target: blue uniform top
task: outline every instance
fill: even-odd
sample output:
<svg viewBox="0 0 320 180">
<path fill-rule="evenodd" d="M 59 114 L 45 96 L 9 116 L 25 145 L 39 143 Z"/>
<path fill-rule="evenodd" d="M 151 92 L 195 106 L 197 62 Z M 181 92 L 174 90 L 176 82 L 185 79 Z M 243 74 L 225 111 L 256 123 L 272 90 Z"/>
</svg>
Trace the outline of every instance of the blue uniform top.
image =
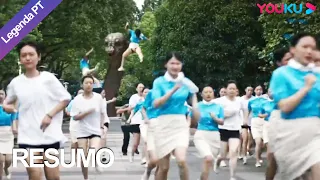
<svg viewBox="0 0 320 180">
<path fill-rule="evenodd" d="M 212 118 L 210 114 L 210 113 L 214 113 L 215 114 L 217 118 L 223 119 L 224 118 L 224 114 L 223 107 L 215 103 L 207 104 L 206 104 L 203 102 L 199 102 L 198 104 L 198 108 L 200 112 L 200 118 L 198 122 L 198 126 L 197 128 L 198 130 L 213 131 L 219 131 L 218 125 Z M 192 116 L 192 114 L 190 111 L 190 116 Z"/>
<path fill-rule="evenodd" d="M 137 37 L 135 33 L 135 31 L 130 29 L 129 31 L 131 38 L 130 37 L 130 42 L 139 44 L 141 40 L 147 40 L 147 39 L 141 32 L 140 37 L 140 38 Z"/>
<path fill-rule="evenodd" d="M 268 101 L 270 100 L 266 101 L 262 106 L 262 109 L 261 114 L 267 114 L 267 117 L 265 117 L 265 121 L 269 121 L 270 115 L 272 111 L 276 109 L 276 103 L 273 101 Z"/>
<path fill-rule="evenodd" d="M 13 121 L 16 120 L 17 120 L 17 113 L 9 113 L 5 112 L 2 106 L 0 106 L 0 126 L 11 126 Z"/>
<path fill-rule="evenodd" d="M 278 104 L 280 100 L 285 99 L 293 95 L 298 91 L 305 86 L 305 82 L 304 77 L 309 74 L 314 72 L 299 69 L 288 64 L 287 66 L 280 67 L 273 72 L 270 83 L 270 87 L 275 103 Z M 288 120 L 293 120 L 298 118 L 317 117 L 320 115 L 319 111 L 320 91 L 320 79 L 318 78 L 312 89 L 308 93 L 301 101 L 299 105 L 297 105 L 295 109 L 288 113 L 281 112 L 281 118 Z"/>
<path fill-rule="evenodd" d="M 252 118 L 254 118 L 259 117 L 259 113 L 260 115 L 262 110 L 262 106 L 267 100 L 267 99 L 263 97 L 257 97 L 253 98 L 253 99 L 249 101 L 248 105 L 248 109 L 249 113 L 251 110 L 252 114 Z"/>
<path fill-rule="evenodd" d="M 85 68 L 89 69 L 89 64 L 87 60 L 83 59 L 81 59 L 80 64 L 80 69 L 83 70 L 81 69 Z"/>
<path fill-rule="evenodd" d="M 152 94 L 152 90 L 149 90 L 149 91 L 145 99 L 143 106 L 146 110 L 146 113 L 149 120 L 152 119 L 157 118 L 157 109 L 154 108 L 152 102 L 153 104 Z"/>
<path fill-rule="evenodd" d="M 186 86 L 182 86 L 171 96 L 165 104 L 157 108 L 157 110 L 158 116 L 163 115 L 185 115 L 188 111 L 188 109 L 186 105 L 185 107 L 185 103 L 188 99 L 192 95 L 189 90 Z M 154 80 L 153 84 L 152 97 L 153 101 L 159 98 L 160 98 L 173 89 L 175 85 L 175 82 L 167 81 L 164 76 L 161 76 Z"/>
</svg>

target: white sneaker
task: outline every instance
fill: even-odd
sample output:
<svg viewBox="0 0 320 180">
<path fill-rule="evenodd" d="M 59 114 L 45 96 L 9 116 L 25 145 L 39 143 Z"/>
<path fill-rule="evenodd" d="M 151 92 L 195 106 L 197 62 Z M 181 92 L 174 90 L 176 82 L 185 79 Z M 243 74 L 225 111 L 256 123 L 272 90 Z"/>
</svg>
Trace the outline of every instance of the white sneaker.
<svg viewBox="0 0 320 180">
<path fill-rule="evenodd" d="M 133 161 L 133 156 L 131 155 L 129 155 L 129 162 L 132 163 Z"/>
<path fill-rule="evenodd" d="M 262 164 L 263 162 L 263 160 L 259 160 L 259 163 Z"/>
<path fill-rule="evenodd" d="M 213 166 L 213 170 L 217 175 L 219 172 L 219 167 L 218 162 L 216 159 Z"/>
<path fill-rule="evenodd" d="M 227 165 L 224 160 L 222 162 L 221 160 L 220 167 L 227 167 Z"/>
<path fill-rule="evenodd" d="M 6 178 L 9 180 L 11 179 L 11 174 L 10 172 L 7 176 L 6 174 Z"/>
<path fill-rule="evenodd" d="M 256 168 L 261 167 L 261 165 L 258 161 L 255 165 L 255 167 L 258 167 Z"/>
<path fill-rule="evenodd" d="M 230 180 L 237 180 L 233 177 L 231 177 Z"/>
<path fill-rule="evenodd" d="M 243 159 L 243 165 L 246 165 L 247 163 L 247 157 L 243 157 L 242 161 Z"/>
<path fill-rule="evenodd" d="M 240 160 L 244 158 L 242 156 L 238 156 L 238 160 Z"/>
<path fill-rule="evenodd" d="M 146 158 L 142 158 L 141 161 L 141 165 L 145 165 L 147 161 L 146 162 Z"/>
</svg>

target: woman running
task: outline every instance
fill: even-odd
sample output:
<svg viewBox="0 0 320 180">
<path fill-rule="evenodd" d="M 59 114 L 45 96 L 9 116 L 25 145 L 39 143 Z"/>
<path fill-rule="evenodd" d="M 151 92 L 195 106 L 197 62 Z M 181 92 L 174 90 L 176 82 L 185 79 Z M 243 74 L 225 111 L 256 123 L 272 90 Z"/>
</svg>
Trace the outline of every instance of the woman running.
<svg viewBox="0 0 320 180">
<path fill-rule="evenodd" d="M 262 105 L 268 100 L 260 95 L 263 93 L 262 86 L 258 85 L 255 89 L 255 98 L 249 101 L 248 106 L 248 110 L 245 118 L 248 123 L 250 116 L 251 113 L 252 115 L 251 126 L 252 136 L 255 142 L 255 150 L 256 162 L 255 166 L 257 167 L 261 167 L 261 163 L 263 162 L 261 158 L 263 143 L 263 128 L 264 120 L 262 115 L 261 117 Z"/>
<path fill-rule="evenodd" d="M 119 71 L 124 71 L 124 64 L 125 58 L 127 58 L 130 54 L 137 53 L 137 54 L 139 57 L 141 64 L 143 61 L 143 56 L 142 51 L 139 45 L 140 41 L 143 40 L 148 40 L 147 37 L 146 37 L 142 34 L 140 29 L 133 30 L 129 29 L 128 30 L 129 24 L 128 22 L 125 27 L 126 31 L 129 31 L 131 37 L 130 38 L 130 43 L 128 49 L 123 53 L 122 58 L 121 65 L 118 70 Z"/>
<path fill-rule="evenodd" d="M 215 103 L 216 102 L 221 105 L 224 109 L 224 125 L 219 125 L 221 140 L 221 155 L 215 163 L 214 170 L 217 171 L 218 166 L 219 168 L 221 160 L 226 160 L 228 152 L 227 148 L 229 145 L 229 154 L 230 158 L 229 162 L 230 170 L 230 180 L 235 180 L 235 171 L 237 163 L 238 148 L 240 144 L 240 132 L 241 128 L 242 120 L 240 113 L 241 110 L 244 111 L 244 108 L 239 98 L 236 97 L 236 91 L 237 87 L 235 81 L 228 81 L 226 91 L 226 96 L 216 99 Z"/>
<path fill-rule="evenodd" d="M 265 121 L 263 127 L 263 141 L 267 148 L 267 157 L 269 156 L 270 152 L 270 148 L 268 146 L 269 138 L 268 134 L 270 126 L 269 121 L 270 116 L 272 111 L 276 108 L 276 105 L 274 101 L 273 100 L 272 95 L 270 89 L 268 91 L 268 95 L 269 99 L 266 101 L 265 102 L 262 106 L 261 114 L 259 116 L 263 118 L 264 118 Z"/>
<path fill-rule="evenodd" d="M 273 153 L 273 149 L 274 139 L 276 132 L 274 127 L 278 126 L 277 125 L 276 123 L 280 120 L 280 111 L 276 105 L 276 109 L 272 111 L 270 115 L 269 121 L 268 138 L 268 152 L 269 150 L 268 157 L 267 156 L 268 162 L 266 172 L 266 180 L 273 180 L 276 174 L 277 170 L 277 165 L 276 160 Z M 292 54 L 290 53 L 288 48 L 280 48 L 282 49 L 277 49 L 274 54 L 275 63 L 279 66 L 283 66 L 287 65 L 288 61 L 292 58 Z"/>
<path fill-rule="evenodd" d="M 142 129 L 146 130 L 146 134 L 145 140 L 147 149 L 148 157 L 147 167 L 144 174 L 143 175 L 141 180 L 148 180 L 151 174 L 151 172 L 156 166 L 158 159 L 156 155 L 155 149 L 155 145 L 154 132 L 156 127 L 157 119 L 157 110 L 153 108 L 152 101 L 153 103 L 152 94 L 152 90 L 149 90 L 149 91 L 146 97 L 141 111 L 144 118 L 144 128 Z M 158 172 L 156 171 L 155 175 Z"/>
<path fill-rule="evenodd" d="M 136 104 L 134 108 L 131 112 L 130 116 L 127 122 L 131 124 L 135 129 L 139 129 L 134 131 L 133 130 L 134 141 L 132 149 L 130 159 L 129 157 L 130 162 L 133 162 L 133 158 L 136 151 L 137 150 L 140 143 L 141 132 L 140 127 L 142 123 L 143 125 L 143 117 L 141 111 L 141 110 L 143 106 L 144 100 L 149 91 L 149 89 L 148 88 L 144 88 L 142 91 L 142 95 L 143 101 L 141 101 L 137 104 Z M 133 119 L 134 116 L 139 117 L 141 118 L 137 118 Z M 146 152 L 144 150 L 142 154 L 144 154 L 145 156 Z M 146 161 L 147 160 L 144 160 L 145 162 L 141 164 L 146 164 Z M 137 113 L 139 113 L 139 116 L 136 116 Z M 145 157 L 142 157 L 142 159 L 146 159 Z"/>
<path fill-rule="evenodd" d="M 173 152 L 179 167 L 180 177 L 181 180 L 188 180 L 189 178 L 188 169 L 186 161 L 186 155 L 189 142 L 189 128 L 186 117 L 187 108 L 184 104 L 188 99 L 192 101 L 193 113 L 196 120 L 199 116 L 199 113 L 196 108 L 197 100 L 196 93 L 198 89 L 197 88 L 193 89 L 195 85 L 188 79 L 184 77 L 183 73 L 181 72 L 182 68 L 182 61 L 181 57 L 178 53 L 172 52 L 167 55 L 165 66 L 168 69 L 164 76 L 159 77 L 154 80 L 152 93 L 154 106 L 158 112 L 158 124 L 155 130 L 155 145 L 157 152 L 159 170 L 155 178 L 160 180 L 167 179 L 168 169 L 169 171 L 170 155 Z"/>
<path fill-rule="evenodd" d="M 2 180 L 2 175 L 4 171 L 5 174 L 7 179 L 11 179 L 11 174 L 9 170 L 10 165 L 11 167 L 12 159 L 12 150 L 14 146 L 14 138 L 13 129 L 17 119 L 17 113 L 9 113 L 5 112 L 2 106 L 5 98 L 5 91 L 0 89 L 0 141 L 0 180 Z"/>
<path fill-rule="evenodd" d="M 92 76 L 84 76 L 82 79 L 82 84 L 84 92 L 80 95 L 76 96 L 73 103 L 70 114 L 74 120 L 79 121 L 78 127 L 77 134 L 78 147 L 84 149 L 86 156 L 88 152 L 89 148 L 93 148 L 97 151 L 100 147 L 101 139 L 101 131 L 103 128 L 105 119 L 106 111 L 104 104 L 103 99 L 101 95 L 93 92 L 93 88 L 94 80 Z M 88 178 L 88 168 L 83 166 L 83 162 L 81 162 L 82 168 L 82 172 L 85 180 L 89 179 Z M 97 164 L 96 169 L 99 173 L 100 169 Z"/>
<path fill-rule="evenodd" d="M 314 180 L 320 179 L 320 156 L 319 152 L 320 146 L 320 136 L 319 129 L 320 125 L 319 112 L 320 90 L 319 85 L 320 81 L 319 74 L 313 72 L 309 66 L 313 59 L 313 52 L 317 47 L 317 41 L 313 35 L 305 33 L 301 33 L 292 38 L 290 51 L 294 57 L 289 61 L 288 65 L 279 68 L 273 72 L 270 84 L 271 91 L 275 102 L 281 111 L 281 119 L 277 122 L 275 139 L 274 152 L 279 168 L 280 174 L 282 180 L 292 180 L 300 177 L 310 170 L 309 177 Z"/>
<path fill-rule="evenodd" d="M 106 96 L 104 89 L 101 93 L 101 95 L 103 99 L 103 103 L 104 109 L 106 109 L 105 119 L 104 121 L 104 125 L 102 129 L 101 142 L 100 147 L 102 148 L 107 146 L 107 133 L 109 128 L 110 120 L 107 114 L 107 106 L 109 103 L 113 103 L 116 102 L 117 99 L 115 97 L 110 100 L 106 100 L 105 96 Z M 104 162 L 108 159 L 105 156 L 107 155 L 105 154 L 103 154 L 102 161 Z"/>
<path fill-rule="evenodd" d="M 243 160 L 243 164 L 246 164 L 247 162 L 247 155 L 250 149 L 251 148 L 247 148 L 250 147 L 251 141 L 251 127 L 250 129 L 251 121 L 251 117 L 250 115 L 247 126 L 246 124 L 241 126 L 242 130 L 241 129 L 241 134 L 242 140 L 241 138 L 242 143 L 241 144 L 240 155 L 241 156 L 238 158 Z M 245 111 L 248 111 L 248 105 L 249 101 L 253 98 L 252 93 L 253 95 L 253 88 L 250 86 L 248 86 L 245 90 L 245 95 L 241 97 L 241 101 L 243 104 L 244 109 L 245 107 Z M 245 112 L 242 113 L 245 114 Z"/>
<path fill-rule="evenodd" d="M 208 86 L 203 89 L 202 94 L 203 101 L 198 104 L 198 108 L 200 112 L 200 118 L 198 124 L 197 130 L 194 136 L 194 143 L 201 157 L 204 158 L 203 167 L 202 174 L 201 172 L 200 180 L 208 180 L 209 176 L 210 169 L 212 169 L 213 161 L 216 160 L 220 150 L 220 135 L 218 125 L 223 125 L 224 114 L 222 106 L 221 106 L 211 101 L 214 97 L 214 90 Z M 191 112 L 189 117 L 189 118 L 193 117 Z"/>
<path fill-rule="evenodd" d="M 66 142 L 67 140 L 62 131 L 63 111 L 66 107 L 71 99 L 71 95 L 67 91 L 59 80 L 51 73 L 44 71 L 41 72 L 37 70 L 37 65 L 41 58 L 39 47 L 36 43 L 30 42 L 20 43 L 17 49 L 20 59 L 20 63 L 25 67 L 25 73 L 18 76 L 13 79 L 8 86 L 7 91 L 7 96 L 3 106 L 6 111 L 10 111 L 14 109 L 14 103 L 19 102 L 18 110 L 19 114 L 18 127 L 18 143 L 20 148 L 36 148 L 46 150 L 50 148 L 58 149 L 60 148 L 60 144 Z M 54 168 L 44 166 L 44 170 L 46 179 L 51 179 L 60 180 L 60 175 L 59 166 Z M 38 180 L 42 179 L 42 172 L 41 168 L 33 167 L 28 167 L 27 171 L 30 179 L 34 180 Z M 44 155 L 39 153 L 35 153 L 34 156 L 43 156 L 43 159 L 53 163 L 54 161 L 49 159 Z M 44 163 L 40 160 L 35 160 L 35 163 Z"/>
<path fill-rule="evenodd" d="M 66 113 L 69 117 L 70 116 L 70 120 L 69 129 L 71 140 L 71 149 L 75 149 L 75 153 L 77 153 L 78 144 L 77 141 L 77 137 L 78 121 L 75 121 L 70 115 L 70 114 L 72 106 L 74 100 L 72 100 L 69 104 L 66 109 Z M 83 90 L 81 88 L 77 93 L 77 95 L 83 94 Z"/>
</svg>

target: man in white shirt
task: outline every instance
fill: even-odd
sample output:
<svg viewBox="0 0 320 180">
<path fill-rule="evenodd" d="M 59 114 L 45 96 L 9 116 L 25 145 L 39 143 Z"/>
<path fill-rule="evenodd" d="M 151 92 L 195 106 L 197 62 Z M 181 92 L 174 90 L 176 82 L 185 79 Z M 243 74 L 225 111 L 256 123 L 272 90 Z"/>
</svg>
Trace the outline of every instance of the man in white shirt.
<svg viewBox="0 0 320 180">
<path fill-rule="evenodd" d="M 144 85 L 141 83 L 139 83 L 136 88 L 137 93 L 131 96 L 129 100 L 129 106 L 130 107 L 119 110 L 119 112 L 123 113 L 127 112 L 129 115 L 131 111 L 135 107 L 137 103 L 144 100 L 142 96 L 143 88 L 144 90 Z M 130 139 L 130 135 L 129 134 L 130 132 L 133 133 L 133 131 L 139 131 L 140 134 L 140 130 L 139 125 L 137 129 L 130 122 L 130 126 L 124 125 L 121 127 L 124 134 L 124 136 L 122 150 L 123 155 L 127 155 L 127 151 Z M 136 115 L 135 116 L 131 118 L 131 122 L 132 122 L 135 123 L 139 118 L 143 119 L 142 118 L 141 113 L 136 113 Z M 139 152 L 138 150 L 134 153 L 139 154 Z M 140 115 L 141 117 L 137 117 Z"/>
</svg>

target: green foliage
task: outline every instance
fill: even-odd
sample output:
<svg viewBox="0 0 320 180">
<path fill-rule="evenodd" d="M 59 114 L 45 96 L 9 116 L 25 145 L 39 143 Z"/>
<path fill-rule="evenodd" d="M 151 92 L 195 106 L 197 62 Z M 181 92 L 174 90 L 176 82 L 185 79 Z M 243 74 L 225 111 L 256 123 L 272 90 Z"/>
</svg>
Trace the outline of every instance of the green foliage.
<svg viewBox="0 0 320 180">
<path fill-rule="evenodd" d="M 157 9 L 155 14 L 157 26 L 153 35 L 152 43 L 152 47 L 153 60 L 159 69 L 163 69 L 163 58 L 167 51 L 179 51 L 183 53 L 184 57 L 184 73 L 201 87 L 208 84 L 216 88 L 223 85 L 228 79 L 234 79 L 241 82 L 243 86 L 247 83 L 253 83 L 261 81 L 256 75 L 262 72 L 257 68 L 262 64 L 257 59 L 257 48 L 261 47 L 265 44 L 260 34 L 261 28 L 257 20 L 259 13 L 255 3 L 249 3 L 246 1 L 230 1 L 227 3 L 217 0 L 208 1 L 202 0 L 167 0 Z"/>
<path fill-rule="evenodd" d="M 263 36 L 266 42 L 266 46 L 263 48 L 259 54 L 259 58 L 266 62 L 265 63 L 264 69 L 270 73 L 275 67 L 271 66 L 273 59 L 272 53 L 277 49 L 285 46 L 289 46 L 289 40 L 291 39 L 286 39 L 284 35 L 289 34 L 293 35 L 302 32 L 309 32 L 315 34 L 320 34 L 320 30 L 318 25 L 320 21 L 320 13 L 314 13 L 310 15 L 302 14 L 265 14 L 260 15 L 259 21 L 262 25 L 263 29 Z M 295 3 L 295 1 L 291 1 L 285 0 L 284 3 Z M 294 22 L 290 23 L 290 19 L 294 19 Z"/>
</svg>

